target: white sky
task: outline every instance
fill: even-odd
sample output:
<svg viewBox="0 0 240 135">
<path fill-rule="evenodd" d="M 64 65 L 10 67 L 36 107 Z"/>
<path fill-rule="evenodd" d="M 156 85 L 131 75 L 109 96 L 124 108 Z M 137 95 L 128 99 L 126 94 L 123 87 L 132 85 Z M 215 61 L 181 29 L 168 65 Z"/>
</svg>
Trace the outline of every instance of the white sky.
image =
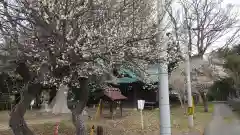
<svg viewBox="0 0 240 135">
<path fill-rule="evenodd" d="M 224 44 L 226 40 L 227 37 L 230 36 L 232 35 L 230 34 L 228 35 L 226 35 L 226 37 L 222 37 L 221 39 L 217 40 L 215 44 L 210 48 L 209 49 L 207 52 L 210 52 L 222 46 L 222 42 Z M 223 2 L 226 6 L 228 4 L 232 4 L 236 7 L 235 8 L 234 10 L 237 12 L 240 12 L 240 0 L 223 0 Z M 240 24 L 238 25 L 239 27 L 240 25 Z M 239 18 L 240 20 L 240 15 Z"/>
<path fill-rule="evenodd" d="M 228 3 L 237 4 L 235 5 L 240 7 L 240 1 L 238 0 L 224 0 L 224 3 Z"/>
</svg>

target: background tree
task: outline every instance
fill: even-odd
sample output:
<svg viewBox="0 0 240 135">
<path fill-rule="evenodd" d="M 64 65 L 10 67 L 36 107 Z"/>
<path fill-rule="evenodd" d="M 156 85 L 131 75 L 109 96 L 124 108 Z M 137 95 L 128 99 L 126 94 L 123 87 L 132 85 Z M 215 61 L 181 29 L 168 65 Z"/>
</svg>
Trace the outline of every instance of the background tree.
<svg viewBox="0 0 240 135">
<path fill-rule="evenodd" d="M 233 81 L 233 85 L 235 90 L 235 94 L 234 95 L 238 97 L 240 96 L 239 93 L 239 81 L 240 77 L 239 76 L 240 66 L 239 61 L 240 63 L 239 49 L 239 45 L 236 45 L 231 48 L 227 48 L 223 50 L 221 50 L 221 54 L 223 54 L 219 57 L 224 59 L 224 63 L 223 66 L 228 74 L 228 75 Z"/>
<path fill-rule="evenodd" d="M 198 56 L 193 56 L 195 57 L 191 57 L 190 61 L 191 65 L 191 75 L 192 91 L 198 93 L 201 97 L 203 101 L 204 107 L 204 111 L 208 112 L 208 106 L 207 101 L 208 103 L 207 95 L 209 91 L 208 91 L 214 80 L 218 80 L 220 75 L 218 71 L 214 66 L 215 66 L 214 63 L 210 63 L 209 61 L 205 60 Z M 185 69 L 186 64 L 185 62 L 181 62 L 178 66 L 172 73 L 170 77 L 170 83 L 173 87 L 173 89 L 178 91 L 180 96 L 182 95 L 181 99 L 182 98 L 183 98 L 185 94 L 186 84 L 186 79 L 184 80 L 181 78 L 186 78 Z M 183 81 L 178 81 L 179 79 Z"/>
<path fill-rule="evenodd" d="M 173 90 L 177 91 L 177 94 L 179 95 L 177 95 L 180 102 L 182 108 L 185 108 L 184 105 L 186 90 L 186 80 L 182 78 L 186 76 L 183 75 L 184 71 L 178 71 L 181 70 L 177 67 L 171 74 L 171 76 L 169 78 L 169 82 L 171 86 L 173 89 Z"/>
<path fill-rule="evenodd" d="M 191 53 L 198 52 L 195 55 L 203 56 L 209 48 L 211 48 L 215 43 L 221 39 L 226 39 L 225 43 L 220 45 L 223 46 L 232 45 L 239 41 L 239 26 L 238 28 L 239 20 L 237 19 L 238 13 L 234 11 L 234 6 L 229 3 L 226 7 L 222 7 L 223 1 L 213 0 L 179 0 L 180 7 L 180 11 L 179 9 L 176 13 L 173 8 L 174 7 L 168 6 L 167 10 L 174 29 L 173 30 L 180 43 L 182 43 L 187 40 L 188 45 Z M 227 38 L 226 34 L 230 35 Z M 184 24 L 186 26 L 184 29 Z"/>
<path fill-rule="evenodd" d="M 179 44 L 183 44 L 183 50 L 187 46 L 190 53 L 190 57 L 197 56 L 199 60 L 192 60 L 196 58 L 191 58 L 191 65 L 196 67 L 192 68 L 192 83 L 192 89 L 198 91 L 202 98 L 205 106 L 205 111 L 207 111 L 207 106 L 206 95 L 204 94 L 213 81 L 219 73 L 215 72 L 215 65 L 217 64 L 212 61 L 203 63 L 203 56 L 209 48 L 211 48 L 216 42 L 222 38 L 227 38 L 226 43 L 222 44 L 222 46 L 226 46 L 231 45 L 237 42 L 239 38 L 239 28 L 237 27 L 239 20 L 235 18 L 238 14 L 233 11 L 234 7 L 233 5 L 227 5 L 226 7 L 222 7 L 222 1 L 212 0 L 180 0 L 179 3 L 181 7 L 176 14 L 172 7 L 169 6 L 166 10 L 172 22 L 173 30 L 177 39 Z M 174 72 L 182 72 L 185 67 L 184 65 L 181 69 L 181 63 L 178 68 Z M 209 63 L 210 62 L 212 67 L 206 68 Z M 231 36 L 228 37 L 224 36 L 228 33 Z M 179 75 L 177 76 L 181 76 L 181 73 L 173 73 Z M 235 31 L 230 34 L 229 33 L 231 31 Z M 184 86 L 182 83 L 182 89 Z M 177 85 L 176 88 L 180 88 Z"/>
<path fill-rule="evenodd" d="M 235 94 L 233 81 L 231 77 L 225 77 L 227 78 L 222 78 L 219 80 L 215 81 L 213 85 L 210 87 L 209 96 L 212 100 L 222 101 L 226 101 L 231 94 L 232 96 L 234 92 L 234 96 Z"/>
</svg>

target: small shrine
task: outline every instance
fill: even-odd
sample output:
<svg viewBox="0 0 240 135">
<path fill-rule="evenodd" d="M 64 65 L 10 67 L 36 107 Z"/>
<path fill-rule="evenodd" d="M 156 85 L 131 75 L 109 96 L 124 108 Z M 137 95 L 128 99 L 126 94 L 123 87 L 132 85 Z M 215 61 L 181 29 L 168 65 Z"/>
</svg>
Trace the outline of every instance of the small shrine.
<svg viewBox="0 0 240 135">
<path fill-rule="evenodd" d="M 115 88 L 110 86 L 105 85 L 103 88 L 103 97 L 102 95 L 101 99 L 106 102 L 106 100 L 109 104 L 111 116 L 113 119 L 114 113 L 113 113 L 115 106 L 116 108 L 118 104 L 120 109 L 120 114 L 122 118 L 122 101 L 127 99 L 128 98 L 123 95 L 122 94 L 119 88 Z M 102 112 L 103 106 L 102 108 L 103 103 L 101 102 L 100 116 L 101 114 L 102 116 Z"/>
</svg>

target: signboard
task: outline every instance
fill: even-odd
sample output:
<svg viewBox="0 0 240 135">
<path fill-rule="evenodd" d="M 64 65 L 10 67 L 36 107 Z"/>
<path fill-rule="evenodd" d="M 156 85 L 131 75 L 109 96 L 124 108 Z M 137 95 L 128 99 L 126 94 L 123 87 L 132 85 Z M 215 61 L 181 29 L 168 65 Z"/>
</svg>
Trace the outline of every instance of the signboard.
<svg viewBox="0 0 240 135">
<path fill-rule="evenodd" d="M 16 96 L 12 95 L 10 97 L 10 101 L 12 104 L 15 100 L 15 97 Z"/>
<path fill-rule="evenodd" d="M 34 105 L 35 101 L 36 100 L 32 100 L 30 104 L 32 107 Z"/>
<path fill-rule="evenodd" d="M 145 100 L 138 100 L 138 109 L 143 110 L 144 108 Z"/>
<path fill-rule="evenodd" d="M 32 100 L 30 104 L 31 109 L 32 111 L 32 108 L 35 102 L 35 100 Z"/>
</svg>

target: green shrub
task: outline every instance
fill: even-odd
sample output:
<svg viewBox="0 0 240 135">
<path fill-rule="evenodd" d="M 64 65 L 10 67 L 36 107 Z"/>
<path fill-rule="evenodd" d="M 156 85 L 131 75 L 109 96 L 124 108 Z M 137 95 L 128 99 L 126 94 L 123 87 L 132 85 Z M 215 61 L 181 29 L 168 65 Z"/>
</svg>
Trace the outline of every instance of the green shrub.
<svg viewBox="0 0 240 135">
<path fill-rule="evenodd" d="M 233 86 L 233 82 L 231 78 L 223 78 L 219 80 L 214 82 L 214 83 L 210 88 L 209 95 L 208 93 L 209 100 L 211 100 L 226 101 L 229 95 L 229 93 L 233 92 L 234 90 L 232 86 Z"/>
</svg>

